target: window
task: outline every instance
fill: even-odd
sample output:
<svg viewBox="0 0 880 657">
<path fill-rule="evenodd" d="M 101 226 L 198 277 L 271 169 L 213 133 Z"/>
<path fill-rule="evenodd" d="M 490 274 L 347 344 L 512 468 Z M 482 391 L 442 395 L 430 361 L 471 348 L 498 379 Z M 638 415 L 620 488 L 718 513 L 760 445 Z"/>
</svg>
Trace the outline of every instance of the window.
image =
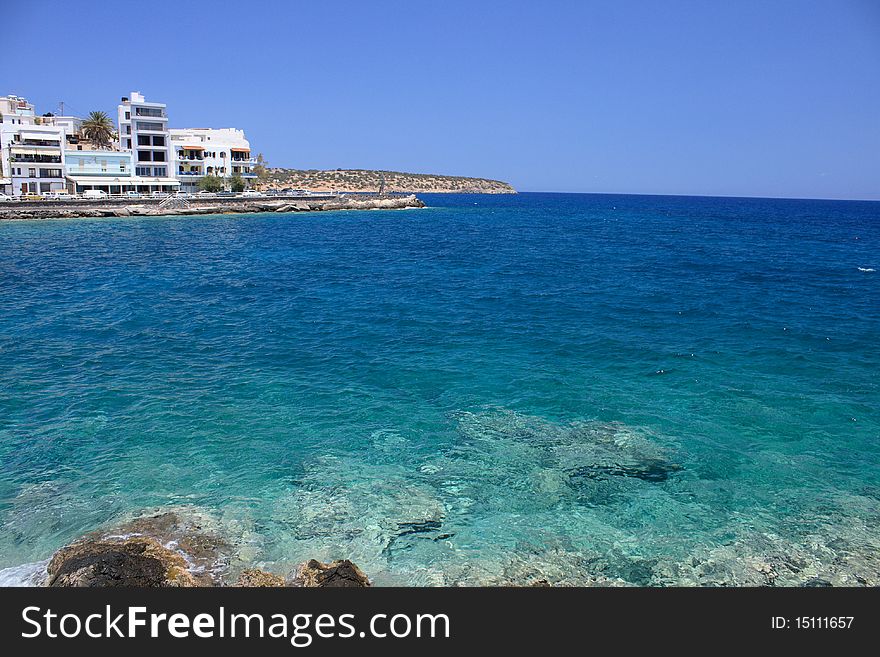
<svg viewBox="0 0 880 657">
<path fill-rule="evenodd" d="M 34 168 L 29 168 L 28 170 L 29 172 L 28 177 L 36 177 L 36 169 Z"/>
<path fill-rule="evenodd" d="M 154 146 L 165 146 L 165 137 L 163 136 L 153 136 L 153 142 L 152 142 Z"/>
<path fill-rule="evenodd" d="M 165 116 L 161 108 L 138 107 L 134 110 L 137 116 L 153 117 L 157 118 Z"/>
<path fill-rule="evenodd" d="M 160 162 L 164 162 L 166 158 L 165 157 L 165 152 L 163 151 L 153 151 L 153 161 Z"/>
<path fill-rule="evenodd" d="M 166 167 L 154 167 L 153 170 L 153 175 L 157 177 L 165 177 L 167 171 Z"/>
<path fill-rule="evenodd" d="M 152 161 L 151 151 L 145 150 L 138 150 L 138 162 L 147 162 Z"/>
<path fill-rule="evenodd" d="M 151 142 L 151 140 L 150 136 L 146 135 L 139 135 L 137 139 L 138 141 L 138 145 L 141 146 L 149 146 Z"/>
<path fill-rule="evenodd" d="M 125 133 L 128 135 L 132 134 L 131 133 L 131 125 L 129 124 L 128 123 L 125 127 Z"/>
<path fill-rule="evenodd" d="M 126 164 L 124 161 L 120 161 L 119 166 L 120 173 L 121 172 L 125 172 L 126 170 Z"/>
<path fill-rule="evenodd" d="M 126 111 L 125 114 L 125 119 L 130 121 L 131 115 L 130 111 Z"/>
<path fill-rule="evenodd" d="M 163 131 L 163 126 L 161 123 L 151 122 L 147 122 L 137 121 L 137 130 L 156 131 Z"/>
<path fill-rule="evenodd" d="M 136 167 L 136 175 L 139 176 L 149 176 L 150 174 L 150 167 Z"/>
<path fill-rule="evenodd" d="M 107 160 L 101 160 L 100 163 L 102 172 L 106 172 L 107 170 Z"/>
<path fill-rule="evenodd" d="M 129 137 L 127 140 L 126 138 L 126 147 L 127 149 L 131 149 L 132 147 L 132 141 Z"/>
</svg>

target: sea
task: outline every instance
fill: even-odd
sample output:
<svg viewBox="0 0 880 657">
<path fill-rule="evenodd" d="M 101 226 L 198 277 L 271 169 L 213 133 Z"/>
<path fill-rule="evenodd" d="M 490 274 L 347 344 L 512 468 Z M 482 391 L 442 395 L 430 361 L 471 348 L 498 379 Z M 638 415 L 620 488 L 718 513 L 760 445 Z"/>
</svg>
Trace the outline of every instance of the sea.
<svg viewBox="0 0 880 657">
<path fill-rule="evenodd" d="M 52 552 L 88 532 L 167 510 L 198 519 L 234 546 L 226 568 L 257 567 L 284 575 L 305 559 L 352 559 L 378 585 L 629 585 L 644 586 L 877 584 L 880 571 L 880 202 L 580 194 L 523 193 L 514 195 L 423 195 L 425 209 L 0 222 L 0 585 L 35 583 Z"/>
</svg>

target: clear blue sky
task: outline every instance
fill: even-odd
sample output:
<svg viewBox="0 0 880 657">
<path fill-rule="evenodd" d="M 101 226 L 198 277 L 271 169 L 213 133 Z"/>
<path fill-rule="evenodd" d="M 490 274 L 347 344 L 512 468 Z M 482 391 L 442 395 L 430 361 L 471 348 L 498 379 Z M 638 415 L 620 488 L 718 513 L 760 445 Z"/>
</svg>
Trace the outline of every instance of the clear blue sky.
<svg viewBox="0 0 880 657">
<path fill-rule="evenodd" d="M 172 127 L 241 127 L 270 164 L 301 168 L 374 168 L 480 176 L 507 180 L 522 190 L 855 198 L 880 199 L 880 0 L 595 1 L 467 2 L 234 1 L 62 2 L 12 2 L 4 9 L 1 93 L 17 93 L 37 103 L 39 112 L 55 111 L 61 99 L 74 114 L 99 109 L 114 113 L 119 97 L 137 89 L 153 100 L 168 102 Z"/>
</svg>

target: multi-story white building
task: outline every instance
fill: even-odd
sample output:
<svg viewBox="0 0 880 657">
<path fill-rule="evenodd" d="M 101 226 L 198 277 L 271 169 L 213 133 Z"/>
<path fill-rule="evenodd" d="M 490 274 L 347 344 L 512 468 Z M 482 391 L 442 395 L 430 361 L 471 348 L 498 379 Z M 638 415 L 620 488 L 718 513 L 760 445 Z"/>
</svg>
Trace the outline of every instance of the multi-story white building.
<svg viewBox="0 0 880 657">
<path fill-rule="evenodd" d="M 181 190 L 192 192 L 197 190 L 199 179 L 207 175 L 214 175 L 226 179 L 239 174 L 247 183 L 257 177 L 253 170 L 256 162 L 251 156 L 250 145 L 245 136 L 244 131 L 232 128 L 215 129 L 205 128 L 170 129 L 174 163 L 174 172 L 181 184 Z"/>
<path fill-rule="evenodd" d="M 118 106 L 118 136 L 120 151 L 131 153 L 131 164 L 132 178 L 127 184 L 138 191 L 173 191 L 179 188 L 179 183 L 173 174 L 169 130 L 166 104 L 146 101 L 142 94 L 136 91 L 123 98 Z"/>
<path fill-rule="evenodd" d="M 34 106 L 25 99 L 17 96 L 0 97 L 0 192 L 18 196 L 31 193 L 37 194 L 64 189 L 64 159 L 65 127 L 56 124 L 54 116 L 35 116 Z"/>
</svg>

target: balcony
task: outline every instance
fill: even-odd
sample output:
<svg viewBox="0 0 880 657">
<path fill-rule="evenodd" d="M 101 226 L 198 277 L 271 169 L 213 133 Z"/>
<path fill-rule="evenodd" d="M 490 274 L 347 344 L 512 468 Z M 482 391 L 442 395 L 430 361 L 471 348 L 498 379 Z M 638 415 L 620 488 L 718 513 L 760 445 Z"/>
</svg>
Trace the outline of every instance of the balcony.
<svg viewBox="0 0 880 657">
<path fill-rule="evenodd" d="M 61 164 L 61 155 L 25 154 L 20 154 L 12 153 L 10 157 L 10 162 L 21 163 L 54 164 Z"/>
<path fill-rule="evenodd" d="M 201 170 L 193 169 L 186 170 L 179 170 L 177 176 L 202 176 L 204 175 Z"/>
</svg>

